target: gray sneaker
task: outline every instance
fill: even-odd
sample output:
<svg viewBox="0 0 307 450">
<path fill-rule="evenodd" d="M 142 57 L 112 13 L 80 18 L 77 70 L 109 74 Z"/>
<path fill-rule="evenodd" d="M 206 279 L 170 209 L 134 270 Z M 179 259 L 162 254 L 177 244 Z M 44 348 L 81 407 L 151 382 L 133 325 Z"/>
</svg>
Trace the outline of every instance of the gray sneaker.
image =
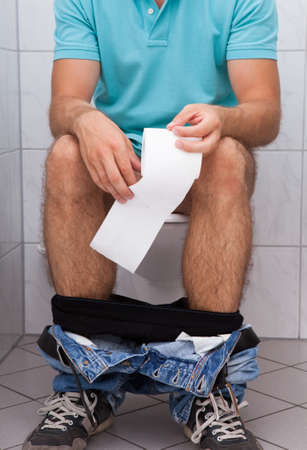
<svg viewBox="0 0 307 450">
<path fill-rule="evenodd" d="M 43 420 L 28 437 L 22 447 L 23 450 L 82 450 L 86 448 L 87 443 L 91 436 L 99 432 L 106 430 L 112 423 L 112 411 L 102 392 L 94 390 L 83 391 L 83 400 L 78 392 L 55 393 L 46 399 L 43 407 L 38 410 L 38 414 L 45 416 Z"/>
<path fill-rule="evenodd" d="M 184 428 L 185 435 L 194 443 L 199 445 L 201 449 L 210 450 L 263 450 L 263 449 L 251 432 L 246 429 L 239 413 L 238 409 L 247 405 L 247 402 L 242 402 L 239 407 L 232 391 L 231 386 L 227 385 L 231 395 L 232 401 L 228 401 L 223 397 L 221 393 L 217 395 L 210 394 L 209 398 L 195 398 L 188 422 Z"/>
</svg>

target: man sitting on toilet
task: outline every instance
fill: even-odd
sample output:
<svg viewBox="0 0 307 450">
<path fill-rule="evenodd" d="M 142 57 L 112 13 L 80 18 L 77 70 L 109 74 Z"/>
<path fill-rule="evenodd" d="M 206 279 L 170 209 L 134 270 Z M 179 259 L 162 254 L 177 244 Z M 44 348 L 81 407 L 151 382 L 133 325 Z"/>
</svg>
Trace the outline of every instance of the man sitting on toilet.
<svg viewBox="0 0 307 450">
<path fill-rule="evenodd" d="M 246 343 L 246 329 L 238 310 L 251 253 L 252 231 L 250 200 L 253 193 L 256 169 L 253 148 L 271 143 L 278 135 L 280 119 L 280 93 L 276 56 L 277 18 L 274 0 L 125 0 L 55 0 L 56 25 L 50 125 L 55 141 L 47 157 L 44 220 L 44 237 L 50 270 L 57 295 L 52 300 L 55 324 L 42 336 L 40 346 L 48 362 L 60 372 L 54 382 L 54 394 L 40 411 L 45 417 L 22 446 L 27 450 L 83 449 L 91 436 L 107 428 L 126 391 L 138 393 L 171 392 L 170 407 L 173 419 L 185 425 L 185 434 L 204 449 L 254 450 L 262 448 L 240 419 L 237 403 L 241 406 L 246 382 L 256 376 L 256 344 Z M 200 175 L 176 211 L 190 216 L 182 263 L 183 280 L 187 297 L 165 310 L 118 299 L 110 300 L 116 276 L 116 264 L 90 248 L 89 244 L 115 199 L 123 204 L 134 196 L 129 187 L 139 180 L 142 134 L 144 127 L 161 128 L 166 127 L 177 136 L 176 146 L 183 151 L 202 153 L 202 166 Z M 178 330 L 187 332 L 191 336 L 208 336 L 208 347 L 197 350 L 192 340 L 176 340 Z M 185 141 L 182 137 L 199 137 L 200 141 Z M 151 318 L 150 339 L 146 335 Z M 77 338 L 69 332 L 78 332 Z"/>
</svg>

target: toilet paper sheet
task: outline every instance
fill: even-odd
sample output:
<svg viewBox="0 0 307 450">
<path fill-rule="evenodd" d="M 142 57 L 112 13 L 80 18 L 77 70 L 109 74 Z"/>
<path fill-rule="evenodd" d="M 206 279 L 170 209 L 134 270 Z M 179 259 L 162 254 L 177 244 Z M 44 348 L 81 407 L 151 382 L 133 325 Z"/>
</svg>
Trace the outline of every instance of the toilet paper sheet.
<svg viewBox="0 0 307 450">
<path fill-rule="evenodd" d="M 183 200 L 192 185 L 194 180 L 199 177 L 202 159 L 202 153 L 189 153 L 175 147 L 175 141 L 179 138 L 167 129 L 145 128 L 143 135 L 141 166 L 142 178 L 129 188 L 136 194 L 123 205 L 116 200 L 90 244 L 92 248 L 129 271 L 134 273 L 150 248 L 165 220 Z"/>
</svg>

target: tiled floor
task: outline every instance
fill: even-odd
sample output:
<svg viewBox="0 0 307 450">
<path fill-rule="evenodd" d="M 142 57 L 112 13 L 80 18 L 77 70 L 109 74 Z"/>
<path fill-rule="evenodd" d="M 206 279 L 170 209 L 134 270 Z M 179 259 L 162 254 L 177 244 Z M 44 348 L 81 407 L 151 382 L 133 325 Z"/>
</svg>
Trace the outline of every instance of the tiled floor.
<svg viewBox="0 0 307 450">
<path fill-rule="evenodd" d="M 247 396 L 249 405 L 242 413 L 248 427 L 255 433 L 265 450 L 287 449 L 292 450 L 307 450 L 307 342 L 292 340 L 267 340 L 260 344 L 260 377 L 249 385 Z M 36 349 L 36 336 L 24 336 L 0 366 L 0 450 L 8 449 L 21 450 L 21 445 L 28 432 L 32 430 L 40 419 L 35 413 L 51 390 L 51 383 L 55 372 L 47 366 Z M 89 450 L 135 450 L 139 449 L 154 450 L 170 449 L 175 450 L 195 450 L 197 447 L 187 441 L 182 433 L 181 427 L 172 421 L 168 412 L 167 396 L 150 397 L 128 395 L 126 401 L 122 406 L 112 428 L 108 431 L 92 439 L 88 447 Z"/>
</svg>

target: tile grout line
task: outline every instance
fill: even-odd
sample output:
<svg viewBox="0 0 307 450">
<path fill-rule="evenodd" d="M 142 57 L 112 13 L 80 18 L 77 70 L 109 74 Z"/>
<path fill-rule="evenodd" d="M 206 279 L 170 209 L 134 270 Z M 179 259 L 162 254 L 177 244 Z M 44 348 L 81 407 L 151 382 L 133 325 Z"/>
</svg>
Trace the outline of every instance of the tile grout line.
<svg viewBox="0 0 307 450">
<path fill-rule="evenodd" d="M 299 405 L 295 405 L 293 406 L 292 406 L 279 410 L 269 413 L 263 415 L 258 417 L 256 417 L 252 419 L 248 419 L 244 421 L 247 424 L 260 419 L 268 417 L 272 415 L 273 415 L 286 411 L 299 407 L 301 406 Z"/>
<path fill-rule="evenodd" d="M 133 413 L 137 412 L 138 411 L 147 409 L 152 408 L 159 406 L 164 403 L 165 405 L 165 402 L 161 402 L 163 401 L 160 402 L 156 404 L 144 406 L 136 409 L 127 411 L 116 415 L 115 417 L 119 417 Z M 137 393 L 136 395 L 138 395 Z"/>
<path fill-rule="evenodd" d="M 245 421 L 246 425 L 248 422 L 248 424 L 263 418 L 269 417 L 280 413 L 283 412 L 291 410 L 299 407 L 299 405 L 293 405 L 293 406 L 280 410 L 267 414 L 264 415 L 260 417 L 254 419 L 250 419 Z"/>
<path fill-rule="evenodd" d="M 303 280 L 303 272 L 302 274 L 303 266 L 303 247 L 302 249 L 303 241 L 303 229 L 304 207 L 304 152 L 306 132 L 305 128 L 306 118 L 306 83 L 307 71 L 306 64 L 307 66 L 306 57 L 307 53 L 305 51 L 304 72 L 304 76 L 303 97 L 304 101 L 303 108 L 303 142 L 301 155 L 301 182 L 300 197 L 300 237 L 299 268 L 299 272 L 298 276 L 299 280 L 298 293 L 298 338 L 300 339 L 302 335 L 302 318 L 303 292 L 302 286 Z"/>
<path fill-rule="evenodd" d="M 284 402 L 289 404 L 290 406 L 289 408 L 293 407 L 297 407 L 301 405 L 300 403 L 294 403 L 284 399 L 276 397 L 270 394 L 266 393 L 263 392 L 253 388 L 248 388 L 248 390 L 258 393 L 270 398 Z"/>
<path fill-rule="evenodd" d="M 0 385 L 1 383 L 1 378 L 2 376 L 6 376 L 13 375 L 25 372 L 36 369 L 46 367 L 51 367 L 47 363 L 37 366 L 32 366 L 34 367 L 18 370 L 14 372 L 4 373 L 0 373 Z M 38 356 L 37 354 L 36 356 Z"/>
<path fill-rule="evenodd" d="M 6 257 L 12 252 L 16 250 L 18 247 L 22 245 L 22 242 L 19 243 L 15 246 L 13 247 L 9 250 L 3 254 L 1 255 L 0 260 L 0 261 Z M 17 332 L 16 334 L 18 334 Z"/>
<path fill-rule="evenodd" d="M 23 402 L 26 403 L 33 402 L 38 400 L 34 399 L 28 395 L 26 394 L 24 394 L 10 387 L 3 385 L 0 381 L 0 386 L 10 391 L 25 397 L 25 398 L 29 400 L 28 402 Z M 3 409 L 9 408 L 14 406 L 16 405 L 14 405 L 4 408 Z"/>
<path fill-rule="evenodd" d="M 187 440 L 183 441 L 173 444 L 170 446 L 164 447 L 159 450 L 166 450 L 170 449 L 171 450 L 173 448 L 178 446 L 179 445 L 185 444 L 191 442 L 190 439 L 185 439 Z"/>
<path fill-rule="evenodd" d="M 113 433 L 107 430 L 107 431 L 104 432 L 114 437 L 119 438 L 124 441 L 129 443 L 130 444 L 131 444 L 143 450 L 145 450 L 147 449 L 143 447 L 131 441 L 130 441 L 127 439 L 115 434 L 116 433 Z"/>
<path fill-rule="evenodd" d="M 9 150 L 0 151 L 0 159 L 3 156 L 11 155 L 16 152 L 21 150 L 19 149 L 21 148 L 13 148 Z"/>
<path fill-rule="evenodd" d="M 25 293 L 25 251 L 24 240 L 25 236 L 24 221 L 24 190 L 23 163 L 22 140 L 22 114 L 21 91 L 21 72 L 20 49 L 20 34 L 19 11 L 19 0 L 15 0 L 16 10 L 16 19 L 17 47 L 18 51 L 17 56 L 18 86 L 18 104 L 19 134 L 20 156 L 20 175 L 21 197 L 21 222 L 22 244 L 22 278 L 23 282 L 22 291 L 23 305 L 22 310 L 23 330 L 23 334 L 25 334 L 25 300 L 26 302 Z"/>
<path fill-rule="evenodd" d="M 291 450 L 284 447 L 282 447 L 277 444 L 262 438 L 260 436 L 256 436 L 256 438 L 264 442 L 272 445 L 279 449 L 284 450 Z"/>
</svg>

